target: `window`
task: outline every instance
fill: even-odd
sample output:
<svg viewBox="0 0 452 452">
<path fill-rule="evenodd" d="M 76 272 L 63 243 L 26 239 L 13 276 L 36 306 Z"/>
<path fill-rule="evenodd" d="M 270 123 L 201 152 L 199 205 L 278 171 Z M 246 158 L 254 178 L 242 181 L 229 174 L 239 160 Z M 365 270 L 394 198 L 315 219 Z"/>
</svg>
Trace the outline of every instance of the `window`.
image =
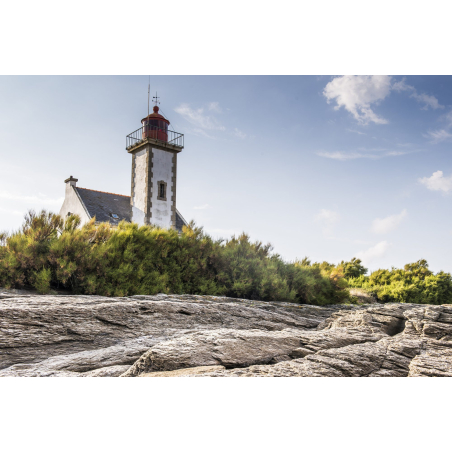
<svg viewBox="0 0 452 452">
<path fill-rule="evenodd" d="M 115 219 L 119 219 L 119 216 L 117 214 L 113 213 L 112 215 L 111 213 L 111 217 Z"/>
<path fill-rule="evenodd" d="M 167 183 L 163 181 L 158 181 L 157 186 L 157 199 L 160 200 L 166 201 L 167 200 L 166 193 Z"/>
</svg>

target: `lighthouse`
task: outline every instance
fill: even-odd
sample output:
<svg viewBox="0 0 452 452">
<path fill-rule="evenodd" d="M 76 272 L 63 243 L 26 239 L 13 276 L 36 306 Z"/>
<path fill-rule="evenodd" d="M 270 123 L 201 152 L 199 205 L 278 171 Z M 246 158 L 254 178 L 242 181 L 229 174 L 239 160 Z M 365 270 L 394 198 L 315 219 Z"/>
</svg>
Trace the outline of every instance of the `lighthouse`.
<svg viewBox="0 0 452 452">
<path fill-rule="evenodd" d="M 141 225 L 154 225 L 165 228 L 175 228 L 179 233 L 187 223 L 176 207 L 177 156 L 184 146 L 184 135 L 168 129 L 170 125 L 169 120 L 159 113 L 158 101 L 156 96 L 156 104 L 153 109 L 153 113 L 149 114 L 149 103 L 148 114 L 141 122 L 141 127 L 126 137 L 126 148 L 132 157 L 132 169 L 131 196 L 85 188 L 77 187 L 78 179 L 71 176 L 65 180 L 65 196 L 63 204 L 60 210 L 60 215 L 65 218 L 73 213 L 79 216 L 81 225 L 93 220 L 97 223 L 107 222 L 116 227 L 123 221 L 129 222 L 133 221 Z"/>
<path fill-rule="evenodd" d="M 152 113 L 141 120 L 142 126 L 127 136 L 126 141 L 126 150 L 132 157 L 131 192 L 130 202 L 131 206 L 131 220 L 141 225 L 151 224 L 166 228 L 175 228 L 177 216 L 176 201 L 177 171 L 177 157 L 184 147 L 184 135 L 169 129 L 170 121 L 159 113 L 159 106 L 155 105 Z"/>
</svg>

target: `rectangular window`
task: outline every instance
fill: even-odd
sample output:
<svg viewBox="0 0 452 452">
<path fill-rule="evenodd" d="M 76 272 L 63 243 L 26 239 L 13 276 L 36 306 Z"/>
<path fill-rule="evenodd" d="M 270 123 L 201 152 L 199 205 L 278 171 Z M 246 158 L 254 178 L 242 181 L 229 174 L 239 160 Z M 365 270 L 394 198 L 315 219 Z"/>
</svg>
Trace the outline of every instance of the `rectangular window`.
<svg viewBox="0 0 452 452">
<path fill-rule="evenodd" d="M 160 200 L 166 201 L 166 193 L 167 183 L 163 181 L 158 181 L 157 186 L 157 199 Z"/>
</svg>

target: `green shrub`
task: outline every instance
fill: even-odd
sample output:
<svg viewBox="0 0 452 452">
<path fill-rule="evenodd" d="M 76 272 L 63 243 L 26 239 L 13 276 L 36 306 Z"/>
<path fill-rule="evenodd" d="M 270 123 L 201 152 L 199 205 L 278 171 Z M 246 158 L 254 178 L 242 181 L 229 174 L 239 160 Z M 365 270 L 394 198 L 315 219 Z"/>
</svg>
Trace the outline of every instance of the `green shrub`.
<svg viewBox="0 0 452 452">
<path fill-rule="evenodd" d="M 181 232 L 123 222 L 114 228 L 107 224 L 96 224 L 94 219 L 80 227 L 80 219 L 73 215 L 64 220 L 57 215 L 43 211 L 37 213 L 30 211 L 26 216 L 21 229 L 10 234 L 0 233 L 0 286 L 15 287 L 32 286 L 40 293 L 47 293 L 53 288 L 64 288 L 76 293 L 112 296 L 125 296 L 137 294 L 176 293 L 219 295 L 267 301 L 282 301 L 323 305 L 350 301 L 348 287 L 364 289 L 385 302 L 441 304 L 452 303 L 452 279 L 449 273 L 441 272 L 434 274 L 423 259 L 407 265 L 402 269 L 380 269 L 367 276 L 367 270 L 357 258 L 334 265 L 326 261 L 313 263 L 307 258 L 291 263 L 284 262 L 278 254 L 272 254 L 272 245 L 252 241 L 245 233 L 225 241 L 215 241 L 193 222 Z"/>
<path fill-rule="evenodd" d="M 33 284 L 36 289 L 38 293 L 43 294 L 49 293 L 50 291 L 51 275 L 51 269 L 49 268 L 44 268 L 40 271 L 34 273 L 34 284 Z"/>
<path fill-rule="evenodd" d="M 380 269 L 374 272 L 369 276 L 360 275 L 359 277 L 349 278 L 347 281 L 350 287 L 362 288 L 367 290 L 376 295 L 379 300 L 385 302 L 415 303 L 422 304 L 448 304 L 452 303 L 452 278 L 450 274 L 440 271 L 436 275 L 429 270 L 427 261 L 422 259 L 417 262 L 405 265 L 403 269 L 399 269 L 393 268 L 389 270 Z"/>
<path fill-rule="evenodd" d="M 114 229 L 107 224 L 96 224 L 94 219 L 80 228 L 80 219 L 76 216 L 69 216 L 64 222 L 59 216 L 43 211 L 37 214 L 30 210 L 21 229 L 11 234 L 0 234 L 0 286 L 13 287 L 32 286 L 41 293 L 47 293 L 52 287 L 68 289 L 76 293 L 112 296 L 126 296 L 136 294 L 177 293 L 222 295 L 252 299 L 324 304 L 341 302 L 347 297 L 346 284 L 341 271 L 307 266 L 304 262 L 286 263 L 277 255 L 272 253 L 271 244 L 253 243 L 245 233 L 226 241 L 215 241 L 199 227 L 192 223 L 184 228 L 181 234 L 174 230 L 169 230 L 123 222 Z"/>
</svg>

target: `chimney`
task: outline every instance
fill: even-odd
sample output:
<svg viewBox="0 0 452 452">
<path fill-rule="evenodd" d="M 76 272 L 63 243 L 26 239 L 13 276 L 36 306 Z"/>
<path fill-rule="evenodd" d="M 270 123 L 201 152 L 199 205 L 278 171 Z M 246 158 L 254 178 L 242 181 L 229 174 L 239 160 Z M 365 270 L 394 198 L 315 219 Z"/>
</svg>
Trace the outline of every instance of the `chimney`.
<svg viewBox="0 0 452 452">
<path fill-rule="evenodd" d="M 71 175 L 69 178 L 64 181 L 64 182 L 70 186 L 72 186 L 76 187 L 76 183 L 78 182 L 78 179 L 75 178 Z"/>
</svg>

